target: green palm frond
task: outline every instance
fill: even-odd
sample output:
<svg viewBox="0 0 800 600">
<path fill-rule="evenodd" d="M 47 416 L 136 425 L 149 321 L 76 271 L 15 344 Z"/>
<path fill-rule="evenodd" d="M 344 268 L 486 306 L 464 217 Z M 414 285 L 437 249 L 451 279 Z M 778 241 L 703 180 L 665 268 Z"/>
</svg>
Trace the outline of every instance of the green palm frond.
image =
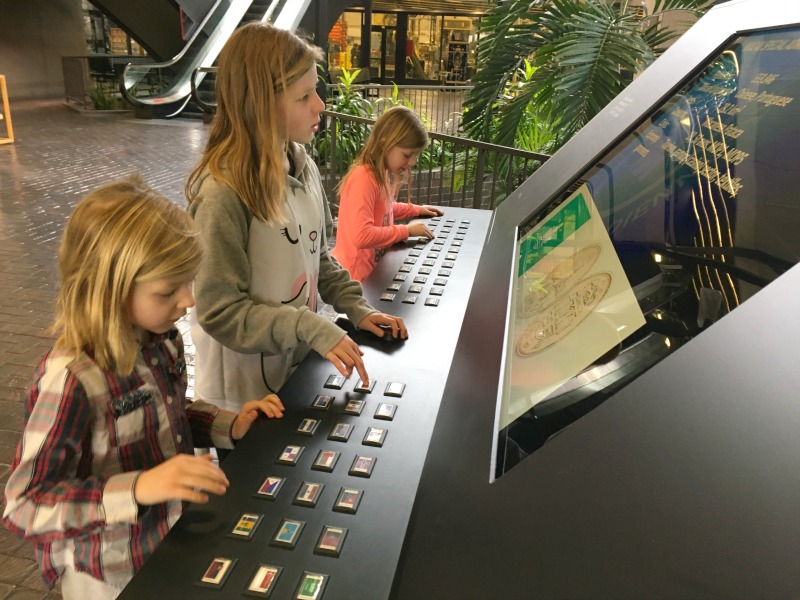
<svg viewBox="0 0 800 600">
<path fill-rule="evenodd" d="M 632 76 L 647 67 L 678 34 L 664 24 L 660 16 L 668 12 L 684 11 L 691 19 L 702 14 L 706 0 L 656 0 L 653 13 L 642 21 L 627 9 L 627 3 L 614 4 L 608 0 L 509 0 L 491 12 L 481 25 L 477 71 L 472 80 L 474 87 L 465 105 L 464 127 L 472 137 L 510 146 L 517 140 L 520 123 L 526 122 L 525 114 L 531 104 L 535 105 L 537 118 L 560 123 L 563 134 L 558 142 L 563 143 L 622 91 Z M 514 85 L 514 78 L 526 59 L 531 60 L 536 72 L 521 85 Z"/>
</svg>

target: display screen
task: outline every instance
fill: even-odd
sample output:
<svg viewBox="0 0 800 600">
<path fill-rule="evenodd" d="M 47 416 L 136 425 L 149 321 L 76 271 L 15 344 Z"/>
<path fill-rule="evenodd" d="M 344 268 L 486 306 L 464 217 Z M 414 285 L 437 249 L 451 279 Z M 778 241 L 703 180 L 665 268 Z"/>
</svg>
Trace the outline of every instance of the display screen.
<svg viewBox="0 0 800 600">
<path fill-rule="evenodd" d="M 795 28 L 738 36 L 682 88 L 580 176 L 557 199 L 520 228 L 507 326 L 503 384 L 499 392 L 493 472 L 496 478 L 544 445 L 547 441 L 744 302 L 799 261 L 800 238 L 800 32 Z"/>
</svg>

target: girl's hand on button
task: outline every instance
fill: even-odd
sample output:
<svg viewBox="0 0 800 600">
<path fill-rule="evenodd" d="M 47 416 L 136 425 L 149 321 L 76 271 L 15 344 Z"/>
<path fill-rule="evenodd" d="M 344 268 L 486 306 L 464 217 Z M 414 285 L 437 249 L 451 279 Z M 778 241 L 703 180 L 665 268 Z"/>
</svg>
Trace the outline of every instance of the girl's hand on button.
<svg viewBox="0 0 800 600">
<path fill-rule="evenodd" d="M 384 337 L 386 331 L 390 331 L 393 339 L 408 339 L 408 333 L 405 324 L 401 318 L 379 312 L 369 313 L 358 325 L 358 328 L 369 331 L 380 337 Z"/>
<path fill-rule="evenodd" d="M 425 205 L 420 207 L 420 211 L 419 216 L 428 217 L 443 216 L 444 212 L 439 208 L 434 206 Z"/>
<path fill-rule="evenodd" d="M 234 422 L 232 429 L 232 438 L 239 441 L 249 430 L 253 422 L 258 418 L 259 412 L 263 413 L 269 418 L 281 418 L 283 415 L 284 407 L 277 395 L 271 394 L 260 400 L 246 402 L 242 407 Z"/>
<path fill-rule="evenodd" d="M 434 235 L 427 227 L 424 223 L 418 222 L 414 222 L 407 225 L 409 234 L 409 237 L 425 237 L 429 239 L 433 239 Z"/>
<path fill-rule="evenodd" d="M 369 381 L 365 366 L 362 360 L 363 352 L 359 347 L 349 336 L 345 335 L 342 339 L 331 351 L 326 354 L 324 358 L 330 361 L 339 372 L 348 379 L 354 368 L 355 368 L 360 377 L 366 385 Z"/>
</svg>

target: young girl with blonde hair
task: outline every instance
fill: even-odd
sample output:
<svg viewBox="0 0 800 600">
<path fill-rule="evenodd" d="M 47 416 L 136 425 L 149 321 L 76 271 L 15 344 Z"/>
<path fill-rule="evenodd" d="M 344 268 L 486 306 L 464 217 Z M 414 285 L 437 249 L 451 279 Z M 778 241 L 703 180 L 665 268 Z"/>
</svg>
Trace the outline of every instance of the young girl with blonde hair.
<svg viewBox="0 0 800 600">
<path fill-rule="evenodd" d="M 192 314 L 192 334 L 197 352 L 196 390 L 206 399 L 233 409 L 250 396 L 277 391 L 311 348 L 327 359 L 346 377 L 355 369 L 364 381 L 368 381 L 360 348 L 336 324 L 316 313 L 318 294 L 358 327 L 382 336 L 384 327 L 390 328 L 394 337 L 408 336 L 402 320 L 376 311 L 363 299 L 361 288 L 328 254 L 327 244 L 332 222 L 317 168 L 302 146 L 314 137 L 324 105 L 317 94 L 317 65 L 322 52 L 292 33 L 261 23 L 251 23 L 236 30 L 220 53 L 216 82 L 217 110 L 203 157 L 188 179 L 186 189 L 190 212 L 199 226 L 209 254 L 195 280 L 196 307 Z"/>
<path fill-rule="evenodd" d="M 428 144 L 427 132 L 418 116 L 407 107 L 392 107 L 378 118 L 366 143 L 340 185 L 341 190 L 336 241 L 332 254 L 350 273 L 352 278 L 361 281 L 369 275 L 387 248 L 393 244 L 415 236 L 432 239 L 432 232 L 421 222 L 406 224 L 394 224 L 394 220 L 425 216 L 439 216 L 444 213 L 436 207 L 411 204 L 411 189 L 408 187 L 408 203 L 396 202 L 401 185 L 409 183 L 411 171 L 419 154 Z"/>
<path fill-rule="evenodd" d="M 276 395 L 246 403 L 236 415 L 199 400 L 185 405 L 186 380 L 183 341 L 174 324 L 194 303 L 190 284 L 203 256 L 196 226 L 184 211 L 146 186 L 136 177 L 97 189 L 79 203 L 66 225 L 58 255 L 61 283 L 56 304 L 55 345 L 40 361 L 27 397 L 24 427 L 5 490 L 6 504 L 3 519 L 9 529 L 33 541 L 44 581 L 50 588 L 61 578 L 64 599 L 115 598 L 181 514 L 182 502 L 208 502 L 208 493 L 223 494 L 229 484 L 223 472 L 211 462 L 211 455 L 194 456 L 193 445 L 229 448 L 248 431 L 260 411 L 274 418 L 282 415 L 283 407 Z"/>
</svg>

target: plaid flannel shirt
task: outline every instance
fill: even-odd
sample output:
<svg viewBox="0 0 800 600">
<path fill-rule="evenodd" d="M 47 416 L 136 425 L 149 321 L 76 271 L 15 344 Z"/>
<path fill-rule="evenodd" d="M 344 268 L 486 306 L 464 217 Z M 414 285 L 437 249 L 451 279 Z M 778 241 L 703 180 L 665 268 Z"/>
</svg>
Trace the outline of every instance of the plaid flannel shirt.
<svg viewBox="0 0 800 600">
<path fill-rule="evenodd" d="M 123 587 L 149 556 L 181 514 L 182 502 L 174 501 L 151 506 L 138 506 L 133 496 L 137 475 L 180 453 L 193 453 L 193 445 L 232 448 L 231 429 L 235 415 L 201 401 L 185 404 L 186 378 L 182 339 L 176 328 L 141 347 L 133 374 L 123 377 L 98 367 L 88 355 L 69 356 L 52 349 L 41 360 L 28 393 L 24 429 L 5 490 L 6 502 L 3 520 L 9 529 L 33 541 L 44 581 L 52 588 L 67 566 L 115 586 Z"/>
</svg>

